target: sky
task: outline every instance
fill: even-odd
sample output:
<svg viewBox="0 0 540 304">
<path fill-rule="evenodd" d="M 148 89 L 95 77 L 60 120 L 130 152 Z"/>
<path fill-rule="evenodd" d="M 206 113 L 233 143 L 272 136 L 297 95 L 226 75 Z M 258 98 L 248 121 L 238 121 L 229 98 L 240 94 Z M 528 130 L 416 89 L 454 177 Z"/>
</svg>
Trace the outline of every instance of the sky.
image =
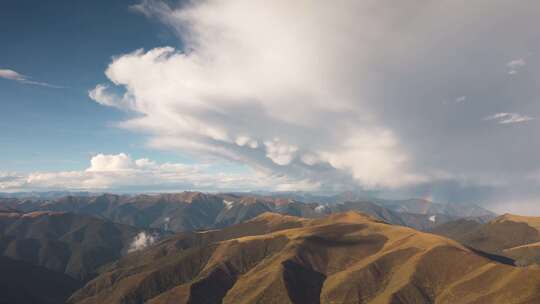
<svg viewBox="0 0 540 304">
<path fill-rule="evenodd" d="M 540 33 L 537 29 L 540 12 L 539 1 L 473 0 L 420 0 L 397 2 L 388 0 L 290 1 L 231 0 L 171 1 L 146 0 L 130 1 L 6 1 L 0 3 L 0 163 L 0 192 L 59 189 L 118 191 L 232 190 L 373 191 L 387 198 L 421 197 L 437 201 L 478 203 L 499 212 L 540 214 L 539 91 Z"/>
</svg>

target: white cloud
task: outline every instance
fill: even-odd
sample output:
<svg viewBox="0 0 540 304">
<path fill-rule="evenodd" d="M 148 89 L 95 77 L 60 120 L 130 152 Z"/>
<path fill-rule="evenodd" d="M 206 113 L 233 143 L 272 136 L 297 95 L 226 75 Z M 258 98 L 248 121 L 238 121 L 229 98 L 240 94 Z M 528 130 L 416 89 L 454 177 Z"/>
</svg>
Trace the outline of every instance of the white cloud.
<svg viewBox="0 0 540 304">
<path fill-rule="evenodd" d="M 508 72 L 510 75 L 514 75 L 517 74 L 519 69 L 525 66 L 526 66 L 526 62 L 524 59 L 520 58 L 521 59 L 516 59 L 511 61 L 507 63 L 507 67 L 511 70 Z"/>
<path fill-rule="evenodd" d="M 326 211 L 327 207 L 323 205 L 318 205 L 318 206 L 314 208 L 315 212 L 320 213 L 322 213 Z"/>
<path fill-rule="evenodd" d="M 16 81 L 25 84 L 35 85 L 52 88 L 64 88 L 61 86 L 53 85 L 48 83 L 42 82 L 33 81 L 27 76 L 21 74 L 13 70 L 9 69 L 0 69 L 0 78 Z"/>
<path fill-rule="evenodd" d="M 121 154 L 113 155 L 98 154 L 91 158 L 91 166 L 85 171 L 92 172 L 115 171 L 119 171 L 135 169 L 139 165 L 147 167 L 149 161 L 146 159 L 141 159 L 134 163 L 128 155 L 124 153 L 119 153 Z"/>
<path fill-rule="evenodd" d="M 107 106 L 115 107 L 121 109 L 126 109 L 130 107 L 131 100 L 128 94 L 124 94 L 121 98 L 114 95 L 108 94 L 106 92 L 108 88 L 106 85 L 97 85 L 96 87 L 88 92 L 90 98 L 102 105 Z"/>
<path fill-rule="evenodd" d="M 26 77 L 12 70 L 8 69 L 0 69 L 0 78 L 2 78 L 12 80 L 21 81 L 25 80 Z"/>
<path fill-rule="evenodd" d="M 465 96 L 461 96 L 455 99 L 456 104 L 457 103 L 462 103 L 466 101 L 467 99 L 467 97 Z"/>
<path fill-rule="evenodd" d="M 485 120 L 494 120 L 498 122 L 496 123 L 503 124 L 509 124 L 520 123 L 529 121 L 534 120 L 534 118 L 529 116 L 516 113 L 507 113 L 503 112 L 501 113 L 497 113 L 493 115 L 486 117 Z"/>
<path fill-rule="evenodd" d="M 89 93 L 98 103 L 140 113 L 140 117 L 124 122 L 122 127 L 152 133 L 151 146 L 156 148 L 187 151 L 195 155 L 209 155 L 246 163 L 254 169 L 298 179 L 311 179 L 315 183 L 331 184 L 347 175 L 358 185 L 374 187 L 403 185 L 416 181 L 420 174 L 412 171 L 407 153 L 393 133 L 375 120 L 367 104 L 368 98 L 362 94 L 362 79 L 370 76 L 365 67 L 369 62 L 370 46 L 350 37 L 376 40 L 388 37 L 383 33 L 364 31 L 376 25 L 385 28 L 391 26 L 368 14 L 359 19 L 356 12 L 368 9 L 372 4 L 368 2 L 346 1 L 341 5 L 320 1 L 275 1 L 269 2 L 238 0 L 200 2 L 175 10 L 157 1 L 144 1 L 135 8 L 149 16 L 156 16 L 178 32 L 185 44 L 186 52 L 165 46 L 147 51 L 139 50 L 113 59 L 105 74 L 115 84 L 127 90 L 124 96 L 116 96 L 101 84 Z M 328 20 L 328 26 L 320 27 L 322 17 Z M 271 25 L 260 20 L 275 20 Z M 351 140 L 363 143 L 351 146 Z"/>
<path fill-rule="evenodd" d="M 395 154 L 395 150 L 397 145 L 397 140 L 391 132 L 387 131 L 383 131 L 373 132 L 359 132 L 356 136 L 349 139 L 344 143 L 341 151 L 321 153 L 321 158 L 325 160 L 335 168 L 343 170 L 349 170 L 355 179 L 363 182 L 363 185 L 372 188 L 377 187 L 379 182 L 384 181 L 384 185 L 388 187 L 398 187 L 402 185 L 415 184 L 421 183 L 427 181 L 425 176 L 404 172 L 401 169 L 407 161 L 406 156 Z"/>
<path fill-rule="evenodd" d="M 128 253 L 141 250 L 153 244 L 158 240 L 159 236 L 158 235 L 150 234 L 145 232 L 141 232 L 135 236 L 133 240 L 128 249 Z"/>
<path fill-rule="evenodd" d="M 258 142 L 255 140 L 254 140 L 247 136 L 238 136 L 235 142 L 237 145 L 242 146 L 248 146 L 253 149 L 259 148 L 258 147 Z"/>
<path fill-rule="evenodd" d="M 481 118 L 494 109 L 505 109 L 510 99 L 515 112 L 538 113 L 538 73 L 526 73 L 518 84 L 500 76 L 501 69 L 520 71 L 536 64 L 536 57 L 529 56 L 506 66 L 508 54 L 525 53 L 540 47 L 535 29 L 540 1 L 526 0 L 519 5 L 505 0 L 478 0 L 473 7 L 465 1 L 444 0 L 412 1 L 357 0 L 321 1 L 206 0 L 170 7 L 163 1 L 147 0 L 136 6 L 137 10 L 166 24 L 178 35 L 183 49 L 164 46 L 148 50 L 137 50 L 114 58 L 106 71 L 110 88 L 98 86 L 92 95 L 97 102 L 134 113 L 121 127 L 149 135 L 149 147 L 187 153 L 204 160 L 226 159 L 245 164 L 261 175 L 288 179 L 307 188 L 319 185 L 324 189 L 367 187 L 388 192 L 419 194 L 447 200 L 478 198 L 495 188 L 502 189 L 511 184 L 529 184 L 521 179 L 530 171 L 540 169 L 540 138 L 534 135 L 540 125 L 528 123 L 528 128 L 507 128 L 502 132 L 494 132 Z M 508 124 L 533 118 L 523 115 L 508 113 L 491 121 Z M 452 104 L 462 102 L 468 106 L 449 107 L 437 102 L 443 95 Z M 494 176 L 501 180 L 497 186 L 491 186 Z"/>
<path fill-rule="evenodd" d="M 297 151 L 298 151 L 298 147 L 293 145 L 289 145 L 280 141 L 278 138 L 274 138 L 273 140 L 265 141 L 264 144 L 266 148 L 266 156 L 270 159 L 275 163 L 282 166 L 290 164 L 295 156 Z"/>
<path fill-rule="evenodd" d="M 0 172 L 0 191 L 22 191 L 54 189 L 106 190 L 167 191 L 175 190 L 228 191 L 244 191 L 256 189 L 276 190 L 285 188 L 289 189 L 296 188 L 305 190 L 314 188 L 313 183 L 302 180 L 293 180 L 283 176 L 274 176 L 265 174 L 261 172 L 227 173 L 212 165 L 191 165 L 179 163 L 160 163 L 144 158 L 134 160 L 128 155 L 123 153 L 113 155 L 97 154 L 91 158 L 90 165 L 86 170 L 76 171 L 46 172 L 34 172 L 29 174 Z"/>
<path fill-rule="evenodd" d="M 308 154 L 304 154 L 300 157 L 301 161 L 307 165 L 312 166 L 317 164 L 321 162 L 320 158 L 317 156 L 313 154 L 307 153 Z"/>
<path fill-rule="evenodd" d="M 514 70 L 515 69 L 517 69 L 526 65 L 526 61 L 524 59 L 520 58 L 521 59 L 516 59 L 511 61 L 507 63 L 507 67 Z"/>
</svg>

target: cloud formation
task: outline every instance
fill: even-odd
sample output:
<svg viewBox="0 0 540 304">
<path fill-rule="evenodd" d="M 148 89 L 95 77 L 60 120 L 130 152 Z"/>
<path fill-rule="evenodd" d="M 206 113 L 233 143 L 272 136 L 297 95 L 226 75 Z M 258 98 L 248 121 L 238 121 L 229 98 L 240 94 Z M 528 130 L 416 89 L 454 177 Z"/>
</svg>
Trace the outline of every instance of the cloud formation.
<svg viewBox="0 0 540 304">
<path fill-rule="evenodd" d="M 0 191 L 34 191 L 55 189 L 60 190 L 132 191 L 181 191 L 185 190 L 216 191 L 282 190 L 298 189 L 309 190 L 315 189 L 319 186 L 305 181 L 291 180 L 284 176 L 274 176 L 250 172 L 236 173 L 228 173 L 210 164 L 200 164 L 192 165 L 177 163 L 158 163 L 147 158 L 133 159 L 126 153 L 117 154 L 98 154 L 92 157 L 88 168 L 80 171 L 36 172 L 27 174 L 8 172 L 0 172 Z"/>
<path fill-rule="evenodd" d="M 466 101 L 467 99 L 467 97 L 465 96 L 461 96 L 455 99 L 456 104 L 457 103 L 462 103 Z"/>
<path fill-rule="evenodd" d="M 26 78 L 24 76 L 12 70 L 6 69 L 0 69 L 0 78 L 2 78 L 10 80 L 22 81 Z"/>
<path fill-rule="evenodd" d="M 501 113 L 497 113 L 493 115 L 486 117 L 485 120 L 494 120 L 498 122 L 496 123 L 503 124 L 512 124 L 525 122 L 530 121 L 535 119 L 532 117 L 515 113 L 508 113 L 505 112 Z"/>
<path fill-rule="evenodd" d="M 518 73 L 518 70 L 526 65 L 526 61 L 524 59 L 520 58 L 521 59 L 516 59 L 511 61 L 507 63 L 507 67 L 510 69 L 509 73 L 510 75 L 514 75 Z"/>
<path fill-rule="evenodd" d="M 0 78 L 16 81 L 24 84 L 35 85 L 52 88 L 64 88 L 61 86 L 54 85 L 47 83 L 43 82 L 39 82 L 31 80 L 28 76 L 23 75 L 13 70 L 9 69 L 0 69 Z"/>
<path fill-rule="evenodd" d="M 369 107 L 362 107 L 362 95 L 357 88 L 352 87 L 348 77 L 359 78 L 354 69 L 364 63 L 365 46 L 358 47 L 357 41 L 347 39 L 349 35 L 361 36 L 364 32 L 355 25 L 354 16 L 350 8 L 326 4 L 308 5 L 301 19 L 287 10 L 302 11 L 307 3 L 300 1 L 289 4 L 278 2 L 263 10 L 260 3 L 239 0 L 227 5 L 211 1 L 179 10 L 174 10 L 160 2 L 147 1 L 136 7 L 150 16 L 159 16 L 182 35 L 189 53 L 166 47 L 145 51 L 139 50 L 115 59 L 105 73 L 114 84 L 125 86 L 127 90 L 125 96 L 115 96 L 108 93 L 103 85 L 98 85 L 89 95 L 98 103 L 140 113 L 141 117 L 125 122 L 123 127 L 144 130 L 153 134 L 152 145 L 159 148 L 179 149 L 226 158 L 249 164 L 258 170 L 267 171 L 302 179 L 307 178 L 330 187 L 361 185 L 367 187 L 397 187 L 427 178 L 414 171 L 408 164 L 409 156 L 391 130 L 375 122 Z M 318 41 L 314 30 L 325 10 L 338 22 L 321 35 L 326 41 Z M 255 21 L 275 17 L 281 22 L 271 25 Z M 281 37 L 277 39 L 260 39 L 264 37 Z M 322 45 L 334 45 L 329 49 L 324 49 Z"/>
<path fill-rule="evenodd" d="M 157 235 L 150 234 L 145 232 L 141 232 L 135 236 L 133 240 L 128 249 L 128 253 L 141 250 L 153 244 L 158 240 L 159 236 Z"/>
<path fill-rule="evenodd" d="M 376 189 L 431 196 L 438 200 L 493 199 L 485 192 L 502 193 L 518 184 L 531 184 L 522 177 L 540 168 L 540 154 L 530 152 L 540 148 L 540 139 L 530 136 L 538 127 L 532 124 L 497 132 L 482 119 L 498 112 L 503 115 L 492 119 L 504 124 L 530 120 L 539 111 L 535 57 L 511 61 L 506 68 L 517 70 L 527 64 L 528 73 L 512 84 L 500 66 L 510 55 L 514 58 L 540 48 L 536 11 L 540 8 L 540 2 L 529 0 L 516 5 L 504 0 L 452 1 L 418 1 L 398 3 L 378 0 L 310 1 L 206 0 L 173 6 L 161 1 L 144 0 L 134 8 L 148 17 L 158 19 L 175 32 L 184 47 L 180 49 L 165 46 L 147 50 L 138 50 L 114 58 L 105 72 L 112 84 L 99 84 L 89 95 L 100 104 L 117 108 L 136 115 L 121 123 L 121 127 L 148 134 L 150 146 L 210 158 L 232 160 L 249 166 L 257 172 L 318 185 L 324 189 Z M 106 88 L 113 85 L 126 91 L 117 96 Z M 502 112 L 510 106 L 531 116 Z M 440 100 L 455 100 L 459 107 L 444 105 Z M 469 197 L 460 197 L 454 189 L 462 189 Z"/>
</svg>

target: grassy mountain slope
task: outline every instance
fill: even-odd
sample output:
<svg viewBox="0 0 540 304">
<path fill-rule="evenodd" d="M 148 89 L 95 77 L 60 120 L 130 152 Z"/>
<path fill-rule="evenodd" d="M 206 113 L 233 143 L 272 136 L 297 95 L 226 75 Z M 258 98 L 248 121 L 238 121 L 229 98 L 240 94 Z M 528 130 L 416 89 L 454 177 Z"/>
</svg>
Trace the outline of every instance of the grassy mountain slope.
<svg viewBox="0 0 540 304">
<path fill-rule="evenodd" d="M 485 224 L 474 223 L 469 221 L 461 221 L 448 223 L 435 228 L 432 232 L 437 234 L 446 236 L 474 248 L 487 252 L 506 256 L 516 260 L 517 265 L 526 265 L 540 262 L 540 246 L 538 245 L 540 241 L 540 217 L 530 217 L 507 214 L 504 214 Z"/>
<path fill-rule="evenodd" d="M 520 268 L 498 263 L 449 239 L 399 226 L 391 225 L 355 212 L 346 212 L 312 220 L 266 213 L 248 222 L 221 230 L 180 234 L 145 250 L 124 257 L 70 298 L 70 303 L 252 303 L 536 303 L 540 300 L 540 269 L 532 267 Z"/>
<path fill-rule="evenodd" d="M 86 280 L 96 275 L 99 267 L 117 259 L 126 252 L 133 239 L 141 230 L 134 227 L 118 224 L 87 216 L 61 212 L 42 211 L 29 213 L 5 212 L 0 212 L 0 254 L 18 260 L 22 260 L 32 264 L 44 267 L 57 272 L 64 273 L 78 280 Z"/>
</svg>

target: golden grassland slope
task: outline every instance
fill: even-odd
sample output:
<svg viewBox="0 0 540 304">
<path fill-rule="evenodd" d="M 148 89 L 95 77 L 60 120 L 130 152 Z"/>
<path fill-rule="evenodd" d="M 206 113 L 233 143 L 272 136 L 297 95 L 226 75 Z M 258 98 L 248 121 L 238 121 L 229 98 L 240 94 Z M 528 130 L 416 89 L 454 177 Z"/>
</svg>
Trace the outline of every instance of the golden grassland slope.
<svg viewBox="0 0 540 304">
<path fill-rule="evenodd" d="M 514 259 L 517 265 L 527 265 L 536 263 L 540 263 L 540 217 L 523 216 L 508 214 L 504 214 L 483 225 L 469 222 L 468 224 L 463 220 L 447 223 L 435 228 L 432 232 L 438 234 L 449 237 L 469 246 L 489 253 L 498 254 Z"/>
<path fill-rule="evenodd" d="M 124 257 L 70 298 L 70 303 L 150 303 L 155 304 L 180 303 L 422 303 L 540 303 L 540 269 L 536 267 L 514 267 L 491 260 L 450 239 L 404 227 L 392 225 L 355 212 L 346 212 L 319 219 L 305 219 L 266 213 L 248 222 L 221 230 L 181 234 L 163 241 L 153 247 Z"/>
</svg>

